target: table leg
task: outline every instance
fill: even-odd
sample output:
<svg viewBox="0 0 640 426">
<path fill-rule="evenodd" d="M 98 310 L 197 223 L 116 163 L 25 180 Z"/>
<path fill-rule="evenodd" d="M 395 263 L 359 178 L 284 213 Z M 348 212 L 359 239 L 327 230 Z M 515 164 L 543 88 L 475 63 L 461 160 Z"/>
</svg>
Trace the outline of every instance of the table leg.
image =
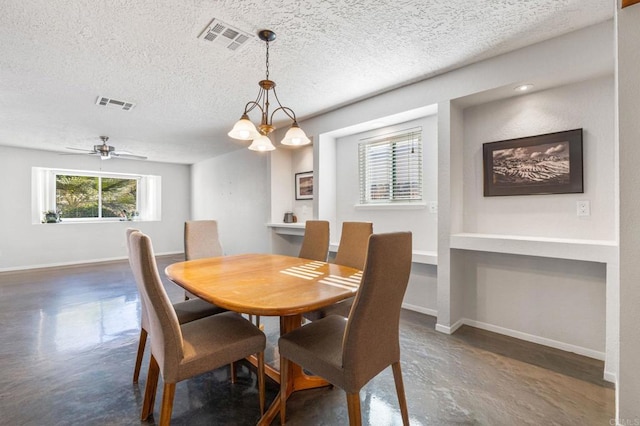
<svg viewBox="0 0 640 426">
<path fill-rule="evenodd" d="M 305 373 L 299 365 L 289 362 L 288 365 L 288 381 L 287 390 L 285 395 L 279 392 L 267 411 L 259 421 L 257 425 L 270 425 L 279 413 L 280 410 L 281 398 L 288 399 L 291 394 L 296 391 L 321 387 L 330 385 L 326 380 L 316 376 L 310 376 Z M 302 314 L 280 317 L 280 336 L 299 327 L 302 325 Z M 280 383 L 280 375 L 278 374 L 277 382 Z"/>
</svg>

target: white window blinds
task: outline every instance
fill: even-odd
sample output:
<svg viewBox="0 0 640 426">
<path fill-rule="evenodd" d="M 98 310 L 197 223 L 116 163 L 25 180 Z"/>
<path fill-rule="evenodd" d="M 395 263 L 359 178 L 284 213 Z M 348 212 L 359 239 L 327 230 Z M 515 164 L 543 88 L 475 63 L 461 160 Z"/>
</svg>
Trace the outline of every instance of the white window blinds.
<svg viewBox="0 0 640 426">
<path fill-rule="evenodd" d="M 360 204 L 367 204 L 422 201 L 422 149 L 421 128 L 415 128 L 369 140 L 362 140 L 359 145 Z"/>
</svg>

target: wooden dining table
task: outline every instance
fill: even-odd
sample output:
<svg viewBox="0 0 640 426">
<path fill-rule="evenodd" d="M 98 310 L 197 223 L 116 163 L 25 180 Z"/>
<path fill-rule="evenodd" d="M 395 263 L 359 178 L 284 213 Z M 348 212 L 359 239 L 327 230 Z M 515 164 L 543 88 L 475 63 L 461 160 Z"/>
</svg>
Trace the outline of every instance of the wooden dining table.
<svg viewBox="0 0 640 426">
<path fill-rule="evenodd" d="M 280 316 L 280 336 L 302 325 L 303 313 L 325 307 L 353 296 L 357 290 L 362 277 L 362 271 L 350 267 L 295 257 L 271 254 L 244 254 L 185 261 L 172 264 L 165 269 L 165 273 L 170 280 L 204 300 L 230 310 L 250 315 L 271 316 Z M 306 375 L 300 366 L 290 363 L 289 378 L 286 391 L 283 395 L 280 391 L 271 405 L 258 424 L 269 425 L 279 412 L 281 398 L 287 399 L 295 391 L 329 385 L 326 381 L 319 377 Z M 280 384 L 280 371 L 268 365 L 264 368 L 269 377 Z"/>
</svg>

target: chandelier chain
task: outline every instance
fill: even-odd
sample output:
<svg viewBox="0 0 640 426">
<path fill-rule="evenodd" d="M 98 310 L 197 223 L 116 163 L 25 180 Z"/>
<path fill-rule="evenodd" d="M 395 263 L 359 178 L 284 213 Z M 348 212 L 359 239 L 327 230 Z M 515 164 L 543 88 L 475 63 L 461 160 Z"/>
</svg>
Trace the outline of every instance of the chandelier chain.
<svg viewBox="0 0 640 426">
<path fill-rule="evenodd" d="M 269 43 L 267 40 L 266 45 L 266 80 L 269 80 Z"/>
</svg>

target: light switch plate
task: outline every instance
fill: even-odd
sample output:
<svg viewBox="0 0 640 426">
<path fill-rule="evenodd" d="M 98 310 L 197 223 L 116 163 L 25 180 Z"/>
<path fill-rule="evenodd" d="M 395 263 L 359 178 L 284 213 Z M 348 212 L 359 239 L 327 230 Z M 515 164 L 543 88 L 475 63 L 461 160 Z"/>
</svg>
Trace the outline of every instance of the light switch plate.
<svg viewBox="0 0 640 426">
<path fill-rule="evenodd" d="M 435 201 L 431 201 L 433 202 L 429 202 L 428 206 L 429 208 L 429 212 L 433 214 L 437 214 L 438 210 L 438 203 Z"/>
</svg>

